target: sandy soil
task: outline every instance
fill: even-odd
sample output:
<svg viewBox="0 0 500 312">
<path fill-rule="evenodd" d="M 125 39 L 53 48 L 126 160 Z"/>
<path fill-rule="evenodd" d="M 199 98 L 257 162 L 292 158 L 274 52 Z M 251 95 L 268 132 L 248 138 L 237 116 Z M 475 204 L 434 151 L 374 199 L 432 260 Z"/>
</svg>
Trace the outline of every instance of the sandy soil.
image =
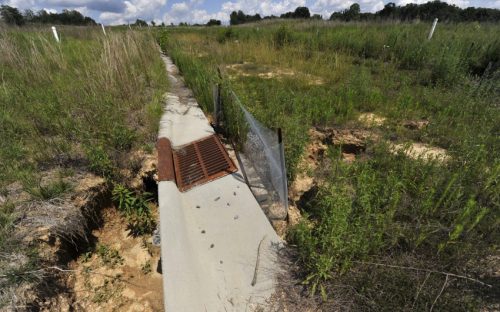
<svg viewBox="0 0 500 312">
<path fill-rule="evenodd" d="M 126 226 L 126 221 L 113 208 L 109 208 L 104 211 L 105 224 L 102 229 L 96 230 L 93 234 L 97 238 L 96 249 L 101 245 L 101 252 L 96 251 L 81 255 L 78 260 L 71 264 L 71 268 L 79 272 L 71 277 L 70 282 L 74 291 L 74 301 L 73 306 L 75 311 L 163 311 L 162 275 L 157 270 L 159 255 L 159 248 L 154 247 L 150 244 L 151 239 L 135 238 L 129 235 Z"/>
<path fill-rule="evenodd" d="M 305 78 L 309 83 L 311 85 L 322 85 L 326 82 L 320 77 L 309 74 L 298 72 L 288 68 L 281 68 L 273 66 L 267 65 L 260 65 L 248 62 L 243 63 L 231 64 L 226 66 L 226 69 L 230 71 L 231 73 L 236 75 L 245 77 L 256 76 L 263 79 L 280 79 L 288 77 L 296 77 L 296 76 Z"/>
</svg>

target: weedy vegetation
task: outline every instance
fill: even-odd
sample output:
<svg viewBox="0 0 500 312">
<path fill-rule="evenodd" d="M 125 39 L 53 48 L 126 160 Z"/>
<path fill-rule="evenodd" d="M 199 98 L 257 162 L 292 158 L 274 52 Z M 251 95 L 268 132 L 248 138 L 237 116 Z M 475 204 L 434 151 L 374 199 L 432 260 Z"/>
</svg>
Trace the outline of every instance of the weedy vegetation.
<svg viewBox="0 0 500 312">
<path fill-rule="evenodd" d="M 155 141 L 158 123 L 162 111 L 161 102 L 167 86 L 167 79 L 163 63 L 159 57 L 156 43 L 150 32 L 119 29 L 109 29 L 105 37 L 99 27 L 58 27 L 61 43 L 55 42 L 49 27 L 0 28 L 0 127 L 0 256 L 0 305 L 10 303 L 15 293 L 15 288 L 28 281 L 31 275 L 22 273 L 41 266 L 36 243 L 25 243 L 25 237 L 16 237 L 15 225 L 23 216 L 18 200 L 42 202 L 60 198 L 72 192 L 74 186 L 64 178 L 78 172 L 92 172 L 107 179 L 109 184 L 123 182 L 122 172 L 128 165 L 127 157 L 134 150 L 150 150 L 151 143 Z M 60 171 L 62 176 L 48 182 L 40 183 L 47 172 Z M 142 225 L 137 233 L 145 233 L 153 224 L 144 225 L 143 215 L 132 223 Z M 9 201 L 15 192 L 16 202 Z"/>
<path fill-rule="evenodd" d="M 499 220 L 499 183 L 500 163 L 499 152 L 500 54 L 499 25 L 484 23 L 439 24 L 432 40 L 426 40 L 430 25 L 419 23 L 378 23 L 290 22 L 276 21 L 235 27 L 203 28 L 177 28 L 158 32 L 157 37 L 161 46 L 175 61 L 202 107 L 209 113 L 212 109 L 212 86 L 217 83 L 223 84 L 223 105 L 228 135 L 239 138 L 242 132 L 237 109 L 229 90 L 233 90 L 251 113 L 268 127 L 283 128 L 288 175 L 290 183 L 303 169 L 298 165 L 311 139 L 308 130 L 315 127 L 332 127 L 342 129 L 363 129 L 376 133 L 379 139 L 369 144 L 366 153 L 351 163 L 343 162 L 341 146 L 330 145 L 315 175 L 318 182 L 316 187 L 301 204 L 302 221 L 288 232 L 288 242 L 296 248 L 304 283 L 310 294 L 321 296 L 326 308 L 341 303 L 355 310 L 393 311 L 400 310 L 470 311 L 498 303 L 499 280 L 491 272 L 491 267 L 498 267 Z M 419 142 L 445 149 L 450 157 L 446 160 L 407 157 L 404 151 L 393 151 L 392 144 L 409 144 Z M 374 113 L 387 119 L 381 126 L 369 127 L 357 120 L 361 113 Z M 427 120 L 428 125 L 417 130 L 403 126 L 407 120 Z"/>
<path fill-rule="evenodd" d="M 152 234 L 156 227 L 156 223 L 150 206 L 151 194 L 145 192 L 141 194 L 136 194 L 122 185 L 116 184 L 113 189 L 112 193 L 112 197 L 115 202 L 117 207 L 128 220 L 130 225 L 128 227 L 132 235 L 138 236 L 139 235 Z"/>
</svg>

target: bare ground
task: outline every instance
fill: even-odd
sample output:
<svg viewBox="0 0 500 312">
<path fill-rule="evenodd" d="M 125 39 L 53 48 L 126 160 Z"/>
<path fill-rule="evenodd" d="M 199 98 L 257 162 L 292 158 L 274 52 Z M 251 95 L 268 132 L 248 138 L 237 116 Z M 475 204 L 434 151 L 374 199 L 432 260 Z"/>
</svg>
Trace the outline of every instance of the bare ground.
<svg viewBox="0 0 500 312">
<path fill-rule="evenodd" d="M 96 238 L 96 252 L 89 254 L 84 254 L 70 264 L 71 269 L 75 270 L 76 274 L 72 275 L 68 281 L 74 292 L 73 305 L 74 311 L 163 311 L 162 276 L 157 270 L 159 259 L 159 248 L 152 246 L 150 239 L 131 236 L 127 228 L 127 221 L 112 208 L 104 210 L 104 225 L 101 229 L 95 230 L 93 234 Z"/>
</svg>

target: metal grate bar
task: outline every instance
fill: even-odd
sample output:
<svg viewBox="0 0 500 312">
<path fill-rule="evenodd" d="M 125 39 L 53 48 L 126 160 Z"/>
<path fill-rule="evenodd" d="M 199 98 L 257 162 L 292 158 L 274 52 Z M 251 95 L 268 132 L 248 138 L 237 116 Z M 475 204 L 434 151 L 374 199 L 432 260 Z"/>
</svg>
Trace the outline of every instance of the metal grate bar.
<svg viewBox="0 0 500 312">
<path fill-rule="evenodd" d="M 216 135 L 213 135 L 191 143 L 180 148 L 173 152 L 173 159 L 175 170 L 176 179 L 178 186 L 181 191 L 186 191 L 193 187 L 216 179 L 237 171 L 236 167 L 230 158 L 226 150 Z"/>
</svg>

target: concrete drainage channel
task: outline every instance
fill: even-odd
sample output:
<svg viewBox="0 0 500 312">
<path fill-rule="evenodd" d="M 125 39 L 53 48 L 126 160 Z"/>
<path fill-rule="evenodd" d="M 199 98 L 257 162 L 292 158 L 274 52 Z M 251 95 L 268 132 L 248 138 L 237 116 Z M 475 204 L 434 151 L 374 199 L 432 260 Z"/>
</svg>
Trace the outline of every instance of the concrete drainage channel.
<svg viewBox="0 0 500 312">
<path fill-rule="evenodd" d="M 265 306 L 267 301 L 275 291 L 276 279 L 279 269 L 277 252 L 282 242 L 272 227 L 237 168 L 231 168 L 231 159 L 225 159 L 227 165 L 221 160 L 215 164 L 203 161 L 220 157 L 227 158 L 227 152 L 211 147 L 204 151 L 193 147 L 194 155 L 187 154 L 187 162 L 192 161 L 193 165 L 186 164 L 183 170 L 189 181 L 197 172 L 205 177 L 196 185 L 181 188 L 181 192 L 176 182 L 181 176 L 174 168 L 176 153 L 188 152 L 187 145 L 209 139 L 215 133 L 190 91 L 185 85 L 177 68 L 167 56 L 162 56 L 168 71 L 171 89 L 167 97 L 165 112 L 160 123 L 158 147 L 159 159 L 158 169 L 159 177 L 158 193 L 160 216 L 161 252 L 165 311 L 251 311 Z M 197 156 L 197 161 L 188 158 Z"/>
</svg>

